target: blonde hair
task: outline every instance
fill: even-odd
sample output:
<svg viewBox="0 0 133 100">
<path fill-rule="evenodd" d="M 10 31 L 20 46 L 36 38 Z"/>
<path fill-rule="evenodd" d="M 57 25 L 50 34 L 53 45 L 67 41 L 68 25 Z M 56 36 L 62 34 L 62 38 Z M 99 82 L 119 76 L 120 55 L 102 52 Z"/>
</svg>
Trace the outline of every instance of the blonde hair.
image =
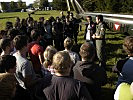
<svg viewBox="0 0 133 100">
<path fill-rule="evenodd" d="M 61 74 L 65 73 L 67 69 L 71 67 L 71 63 L 72 63 L 71 59 L 68 53 L 69 52 L 64 51 L 60 51 L 58 52 L 54 55 L 53 60 L 52 66 L 55 70 L 55 72 L 57 72 Z"/>
<path fill-rule="evenodd" d="M 73 39 L 72 39 L 68 37 L 64 40 L 64 47 L 67 49 L 71 49 L 73 45 Z"/>
<path fill-rule="evenodd" d="M 49 68 L 47 67 L 52 64 L 52 60 L 54 55 L 57 51 L 54 47 L 50 45 L 49 47 L 48 45 L 44 52 L 44 63 L 43 64 L 45 68 Z"/>
</svg>

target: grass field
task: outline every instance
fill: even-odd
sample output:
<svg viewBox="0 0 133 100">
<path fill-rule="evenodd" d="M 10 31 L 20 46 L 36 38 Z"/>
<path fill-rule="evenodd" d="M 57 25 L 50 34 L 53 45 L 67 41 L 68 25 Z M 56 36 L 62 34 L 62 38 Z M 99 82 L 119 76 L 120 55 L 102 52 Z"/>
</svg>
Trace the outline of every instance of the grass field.
<svg viewBox="0 0 133 100">
<path fill-rule="evenodd" d="M 117 80 L 117 76 L 116 74 L 112 72 L 112 67 L 116 64 L 117 60 L 124 57 L 125 55 L 125 54 L 122 49 L 123 38 L 126 36 L 121 33 L 117 32 L 107 31 L 106 34 L 106 43 L 107 59 L 107 67 L 108 83 L 104 86 L 103 87 L 103 96 L 102 94 L 103 99 L 101 100 L 113 100 L 113 89 L 115 89 L 115 85 Z M 23 18 L 27 18 L 28 16 L 27 12 L 22 12 L 24 13 L 18 12 L 16 13 L 0 13 L 0 30 L 1 30 L 5 28 L 5 25 L 6 21 L 10 21 L 13 22 L 15 21 L 15 17 L 20 17 L 21 19 Z M 50 17 L 51 16 L 55 16 L 53 17 L 59 16 L 60 12 L 61 11 L 39 11 L 34 14 L 30 16 L 32 17 L 36 20 L 38 20 L 39 17 L 44 17 L 46 19 Z M 84 28 L 85 28 L 83 25 L 82 32 L 81 30 L 78 36 L 78 44 L 81 45 L 84 41 L 83 36 L 84 32 Z M 65 13 L 66 15 L 66 12 Z"/>
</svg>

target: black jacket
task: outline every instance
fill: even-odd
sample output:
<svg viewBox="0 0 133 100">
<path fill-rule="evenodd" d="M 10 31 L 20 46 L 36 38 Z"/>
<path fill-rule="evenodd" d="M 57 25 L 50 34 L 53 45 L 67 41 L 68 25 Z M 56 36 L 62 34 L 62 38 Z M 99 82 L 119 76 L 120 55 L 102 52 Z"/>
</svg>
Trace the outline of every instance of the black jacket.
<svg viewBox="0 0 133 100">
<path fill-rule="evenodd" d="M 107 77 L 106 74 L 105 70 L 101 67 L 100 67 L 92 62 L 82 61 L 78 61 L 74 67 L 73 70 L 75 80 L 76 79 L 81 81 L 85 83 L 89 91 L 92 96 L 93 99 L 95 100 L 99 100 L 100 96 L 101 86 L 105 84 L 106 82 Z"/>
</svg>

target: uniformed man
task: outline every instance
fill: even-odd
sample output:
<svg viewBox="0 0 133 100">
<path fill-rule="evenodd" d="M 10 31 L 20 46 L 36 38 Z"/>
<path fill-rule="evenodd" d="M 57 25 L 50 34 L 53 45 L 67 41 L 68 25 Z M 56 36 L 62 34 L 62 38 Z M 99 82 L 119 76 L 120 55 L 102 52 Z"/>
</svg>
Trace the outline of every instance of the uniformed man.
<svg viewBox="0 0 133 100">
<path fill-rule="evenodd" d="M 97 15 L 96 18 L 96 22 L 97 24 L 96 29 L 96 33 L 91 37 L 96 40 L 96 48 L 97 56 L 99 60 L 99 65 L 102 67 L 106 68 L 106 59 L 105 46 L 106 42 L 105 44 L 105 26 L 103 22 L 103 16 L 101 15 Z"/>
</svg>

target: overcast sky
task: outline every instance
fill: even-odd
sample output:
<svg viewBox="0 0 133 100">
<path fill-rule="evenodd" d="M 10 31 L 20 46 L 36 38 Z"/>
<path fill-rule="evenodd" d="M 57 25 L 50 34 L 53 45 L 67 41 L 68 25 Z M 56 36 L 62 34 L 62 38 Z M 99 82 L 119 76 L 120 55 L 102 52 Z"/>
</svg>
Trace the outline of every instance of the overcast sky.
<svg viewBox="0 0 133 100">
<path fill-rule="evenodd" d="M 21 1 L 26 2 L 26 5 L 30 5 L 29 4 L 34 2 L 36 0 L 23 0 Z M 19 0 L 0 0 L 0 2 L 6 2 L 15 1 L 15 2 Z M 50 2 L 54 0 L 48 0 Z"/>
</svg>

